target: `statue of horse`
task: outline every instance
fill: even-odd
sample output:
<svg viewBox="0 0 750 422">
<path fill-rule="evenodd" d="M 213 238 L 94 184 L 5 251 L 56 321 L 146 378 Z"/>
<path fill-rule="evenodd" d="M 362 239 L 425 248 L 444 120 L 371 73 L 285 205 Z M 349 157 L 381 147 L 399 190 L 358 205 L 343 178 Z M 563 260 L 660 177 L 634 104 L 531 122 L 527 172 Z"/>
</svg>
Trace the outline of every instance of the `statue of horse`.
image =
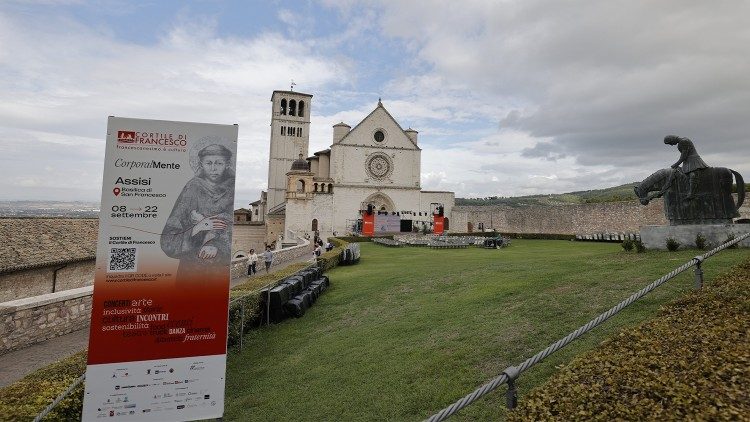
<svg viewBox="0 0 750 422">
<path fill-rule="evenodd" d="M 733 218 L 739 217 L 738 210 L 744 201 L 745 193 L 744 181 L 741 175 L 733 170 L 720 167 L 709 167 L 700 172 L 697 189 L 693 199 L 685 199 L 690 192 L 689 179 L 680 169 L 661 169 L 650 175 L 633 188 L 642 205 L 647 205 L 651 199 L 663 196 L 665 213 L 670 225 L 693 224 L 721 224 L 732 223 Z M 737 184 L 738 199 L 736 205 L 732 194 L 733 179 L 733 174 Z"/>
</svg>

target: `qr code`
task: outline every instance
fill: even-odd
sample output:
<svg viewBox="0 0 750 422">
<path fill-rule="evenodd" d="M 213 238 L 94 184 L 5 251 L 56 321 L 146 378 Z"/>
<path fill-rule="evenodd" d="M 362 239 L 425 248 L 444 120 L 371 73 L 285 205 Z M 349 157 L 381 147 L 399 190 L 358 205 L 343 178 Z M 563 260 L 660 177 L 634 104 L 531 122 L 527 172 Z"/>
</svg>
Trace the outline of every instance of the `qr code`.
<svg viewBox="0 0 750 422">
<path fill-rule="evenodd" d="M 108 272 L 135 272 L 137 269 L 137 248 L 111 248 L 109 256 L 109 268 Z"/>
</svg>

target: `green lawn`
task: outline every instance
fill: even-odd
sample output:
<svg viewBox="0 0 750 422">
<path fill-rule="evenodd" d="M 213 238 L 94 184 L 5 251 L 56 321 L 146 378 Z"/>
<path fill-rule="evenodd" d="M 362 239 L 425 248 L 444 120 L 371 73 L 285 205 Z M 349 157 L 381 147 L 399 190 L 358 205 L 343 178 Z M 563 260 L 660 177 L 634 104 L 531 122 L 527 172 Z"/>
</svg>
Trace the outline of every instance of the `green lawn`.
<svg viewBox="0 0 750 422">
<path fill-rule="evenodd" d="M 423 248 L 389 248 L 368 243 L 362 245 L 361 264 L 330 271 L 331 287 L 304 316 L 247 335 L 243 353 L 233 347 L 228 360 L 226 420 L 297 420 L 422 420 L 499 374 L 507 366 L 518 364 L 652 281 L 697 255 L 697 251 L 626 253 L 616 244 L 531 240 L 514 240 L 511 247 L 500 250 L 470 249 L 434 250 Z M 519 380 L 520 401 L 528 390 L 544 382 L 560 364 L 593 347 L 619 329 L 650 318 L 660 306 L 693 287 L 692 270 L 667 283 L 598 328 L 523 374 Z M 453 420 L 498 420 L 505 416 L 503 387 L 458 413 Z M 750 250 L 726 250 L 703 264 L 707 281 L 750 256 Z"/>
</svg>

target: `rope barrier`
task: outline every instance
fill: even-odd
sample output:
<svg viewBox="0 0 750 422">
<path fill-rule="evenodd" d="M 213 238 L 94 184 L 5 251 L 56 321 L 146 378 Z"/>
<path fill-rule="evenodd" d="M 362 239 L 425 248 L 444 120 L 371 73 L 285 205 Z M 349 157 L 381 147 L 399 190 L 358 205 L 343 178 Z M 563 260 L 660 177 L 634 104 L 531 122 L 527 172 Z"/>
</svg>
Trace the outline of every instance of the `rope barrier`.
<svg viewBox="0 0 750 422">
<path fill-rule="evenodd" d="M 49 405 L 41 412 L 36 416 L 33 422 L 39 422 L 45 417 L 64 399 L 79 385 L 83 382 L 85 378 L 85 373 L 79 377 L 61 394 Z"/>
<path fill-rule="evenodd" d="M 749 232 L 731 241 L 724 243 L 701 256 L 697 256 L 686 263 L 658 279 L 615 306 L 548 347 L 525 361 L 517 367 L 509 367 L 500 375 L 459 400 L 430 417 L 427 421 L 432 422 L 443 421 L 457 412 L 508 381 L 513 380 L 519 375 L 553 353 L 559 350 L 619 312 L 648 293 L 692 266 L 699 264 L 708 258 L 723 250 L 736 244 L 749 237 Z"/>
</svg>

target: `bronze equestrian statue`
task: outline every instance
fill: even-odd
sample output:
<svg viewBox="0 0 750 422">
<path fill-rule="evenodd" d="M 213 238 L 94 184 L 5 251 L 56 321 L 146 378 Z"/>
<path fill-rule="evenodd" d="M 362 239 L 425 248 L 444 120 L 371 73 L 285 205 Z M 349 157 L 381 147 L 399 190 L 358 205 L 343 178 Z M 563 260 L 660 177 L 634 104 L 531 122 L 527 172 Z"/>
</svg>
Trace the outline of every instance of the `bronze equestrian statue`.
<svg viewBox="0 0 750 422">
<path fill-rule="evenodd" d="M 710 167 L 702 160 L 690 139 L 671 135 L 664 138 L 664 144 L 676 145 L 681 154 L 680 159 L 668 169 L 658 170 L 633 188 L 643 206 L 648 204 L 651 199 L 664 196 L 665 214 L 671 225 L 692 224 L 723 224 L 732 223 L 733 218 L 739 217 L 739 209 L 744 201 L 745 193 L 744 181 L 741 175 L 733 170 L 720 167 Z M 732 194 L 733 174 L 737 184 L 738 199 L 736 205 Z"/>
</svg>

